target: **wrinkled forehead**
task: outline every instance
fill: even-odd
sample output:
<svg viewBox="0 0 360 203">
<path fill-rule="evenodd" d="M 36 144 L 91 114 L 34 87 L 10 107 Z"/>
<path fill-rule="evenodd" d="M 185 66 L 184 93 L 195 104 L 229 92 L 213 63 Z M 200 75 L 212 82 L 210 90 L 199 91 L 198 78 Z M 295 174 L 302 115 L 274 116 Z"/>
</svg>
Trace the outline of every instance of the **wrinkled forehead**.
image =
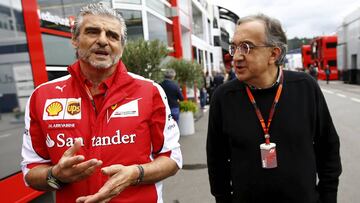
<svg viewBox="0 0 360 203">
<path fill-rule="evenodd" d="M 96 28 L 105 30 L 109 30 L 120 34 L 122 31 L 122 29 L 119 20 L 113 17 L 101 15 L 94 15 L 91 14 L 83 16 L 83 22 L 82 22 L 80 30 L 84 30 L 87 28 Z"/>
<path fill-rule="evenodd" d="M 231 41 L 232 44 L 239 44 L 243 42 L 250 42 L 254 44 L 260 43 L 261 42 L 265 42 L 265 26 L 263 22 L 254 20 L 255 21 L 250 21 L 244 22 L 239 25 L 236 26 L 235 32 L 232 40 Z"/>
</svg>

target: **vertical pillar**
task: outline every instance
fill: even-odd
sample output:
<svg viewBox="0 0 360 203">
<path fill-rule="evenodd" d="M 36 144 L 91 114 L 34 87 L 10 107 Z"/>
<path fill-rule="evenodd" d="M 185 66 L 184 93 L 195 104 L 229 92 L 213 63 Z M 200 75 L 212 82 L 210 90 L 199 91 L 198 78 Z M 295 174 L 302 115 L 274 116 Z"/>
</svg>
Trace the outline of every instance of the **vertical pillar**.
<svg viewBox="0 0 360 203">
<path fill-rule="evenodd" d="M 22 0 L 23 13 L 24 17 L 24 21 L 26 33 L 30 62 L 32 69 L 33 76 L 34 82 L 34 86 L 37 86 L 43 83 L 48 81 L 48 75 L 47 77 L 45 58 L 41 35 L 40 26 L 40 22 L 37 9 L 37 0 Z"/>
<path fill-rule="evenodd" d="M 181 25 L 179 15 L 179 10 L 177 0 L 171 0 L 171 6 L 177 11 L 175 17 L 174 15 L 172 19 L 173 21 L 173 30 L 174 48 L 174 57 L 178 58 L 182 58 L 183 54 L 182 40 L 181 37 Z"/>
</svg>

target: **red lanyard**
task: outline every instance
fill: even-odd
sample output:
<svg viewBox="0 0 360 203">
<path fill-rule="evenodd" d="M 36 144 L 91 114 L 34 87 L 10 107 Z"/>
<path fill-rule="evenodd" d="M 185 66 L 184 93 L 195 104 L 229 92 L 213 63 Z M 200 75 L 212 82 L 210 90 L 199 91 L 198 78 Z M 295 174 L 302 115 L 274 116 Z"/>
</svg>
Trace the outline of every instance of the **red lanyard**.
<svg viewBox="0 0 360 203">
<path fill-rule="evenodd" d="M 278 86 L 275 98 L 271 107 L 268 120 L 267 125 L 266 125 L 260 110 L 257 105 L 255 100 L 248 86 L 246 86 L 246 90 L 249 98 L 256 112 L 256 114 L 260 122 L 264 132 L 264 135 L 266 144 L 270 144 L 270 139 L 269 130 L 272 119 L 278 102 L 282 91 L 283 83 L 283 74 L 281 69 L 279 69 L 281 75 L 280 76 L 280 83 Z"/>
</svg>

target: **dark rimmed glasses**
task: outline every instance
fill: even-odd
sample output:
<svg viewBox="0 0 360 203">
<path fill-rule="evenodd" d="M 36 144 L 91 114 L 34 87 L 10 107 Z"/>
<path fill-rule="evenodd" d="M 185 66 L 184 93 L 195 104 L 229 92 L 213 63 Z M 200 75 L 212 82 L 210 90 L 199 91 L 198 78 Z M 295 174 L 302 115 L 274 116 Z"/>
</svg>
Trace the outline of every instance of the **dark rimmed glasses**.
<svg viewBox="0 0 360 203">
<path fill-rule="evenodd" d="M 246 42 L 243 42 L 237 46 L 233 44 L 229 45 L 229 54 L 232 56 L 234 56 L 236 51 L 237 51 L 241 54 L 245 55 L 249 54 L 251 49 L 265 47 L 275 47 L 271 45 L 256 45 L 250 44 Z"/>
</svg>

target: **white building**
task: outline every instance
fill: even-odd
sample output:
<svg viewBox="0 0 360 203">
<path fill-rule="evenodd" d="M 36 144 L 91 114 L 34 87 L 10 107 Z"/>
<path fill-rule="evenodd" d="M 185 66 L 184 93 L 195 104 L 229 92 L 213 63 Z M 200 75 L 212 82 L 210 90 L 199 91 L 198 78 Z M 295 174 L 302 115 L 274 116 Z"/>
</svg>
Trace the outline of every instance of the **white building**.
<svg viewBox="0 0 360 203">
<path fill-rule="evenodd" d="M 345 83 L 360 84 L 360 23 L 360 7 L 353 12 L 344 18 L 342 25 L 338 28 L 337 33 L 338 36 L 337 55 L 338 68 L 342 79 Z"/>
</svg>

